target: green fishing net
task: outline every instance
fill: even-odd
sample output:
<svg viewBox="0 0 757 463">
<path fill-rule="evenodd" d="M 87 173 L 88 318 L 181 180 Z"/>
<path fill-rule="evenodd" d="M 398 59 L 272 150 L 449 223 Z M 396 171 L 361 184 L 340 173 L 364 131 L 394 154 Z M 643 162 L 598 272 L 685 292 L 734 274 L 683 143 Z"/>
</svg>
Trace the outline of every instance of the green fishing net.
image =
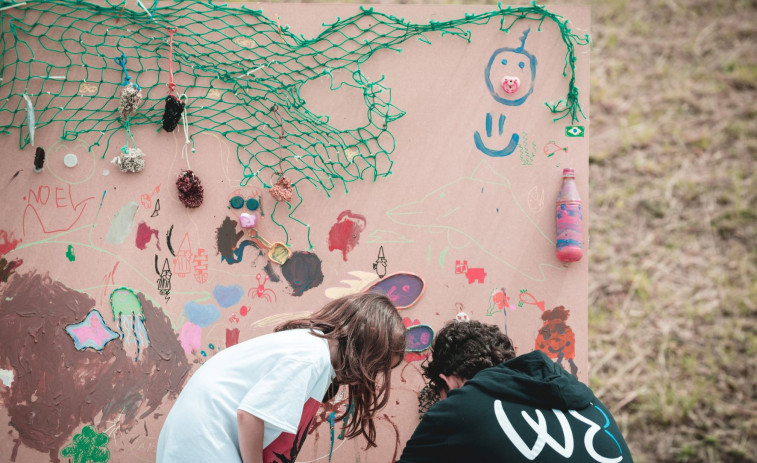
<svg viewBox="0 0 757 463">
<path fill-rule="evenodd" d="M 391 102 L 391 89 L 381 84 L 383 78 L 372 80 L 361 72 L 361 65 L 381 50 L 399 50 L 402 43 L 413 39 L 428 42 L 436 34 L 470 40 L 472 28 L 496 21 L 505 32 L 519 21 L 554 23 L 559 29 L 565 48 L 566 96 L 558 102 L 545 103 L 557 117 L 577 121 L 581 112 L 575 80 L 575 46 L 588 44 L 588 37 L 572 33 L 568 21 L 538 5 L 502 8 L 480 14 L 467 14 L 456 20 L 418 24 L 362 6 L 352 17 L 325 24 L 317 37 L 305 38 L 259 10 L 196 1 L 152 2 L 148 1 L 28 1 L 22 4 L 0 1 L 0 23 L 2 27 L 2 52 L 0 96 L 0 133 L 10 134 L 10 128 L 20 128 L 20 149 L 31 143 L 31 131 L 55 122 L 63 123 L 63 140 L 75 140 L 82 134 L 95 134 L 90 150 L 107 151 L 112 144 L 128 146 L 133 126 L 148 125 L 160 130 L 169 81 L 175 82 L 177 95 L 184 94 L 189 139 L 203 132 L 212 132 L 234 144 L 245 187 L 252 179 L 267 189 L 281 175 L 288 177 L 295 188 L 304 181 L 328 195 L 332 189 L 366 177 L 373 180 L 390 174 L 395 143 L 390 125 L 405 113 Z M 344 84 L 362 92 L 368 117 L 365 125 L 343 131 L 330 124 L 327 117 L 310 112 L 300 93 L 307 83 L 320 78 L 328 78 L 334 91 Z M 143 103 L 132 117 L 122 119 L 117 112 L 122 85 L 130 82 L 142 88 Z M 336 72 L 347 73 L 352 79 L 334 79 Z"/>
</svg>

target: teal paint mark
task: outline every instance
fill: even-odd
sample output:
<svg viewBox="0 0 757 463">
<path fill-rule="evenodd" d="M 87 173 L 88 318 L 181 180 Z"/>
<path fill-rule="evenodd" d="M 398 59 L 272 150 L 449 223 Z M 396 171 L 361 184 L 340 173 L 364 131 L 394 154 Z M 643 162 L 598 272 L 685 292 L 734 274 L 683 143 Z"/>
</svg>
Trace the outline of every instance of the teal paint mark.
<svg viewBox="0 0 757 463">
<path fill-rule="evenodd" d="M 446 246 L 441 253 L 439 260 L 439 264 L 442 269 L 444 267 L 444 263 L 445 257 L 450 248 L 450 246 Z"/>
<path fill-rule="evenodd" d="M 68 258 L 69 262 L 74 262 L 76 258 L 75 256 L 74 249 L 73 245 L 71 245 L 69 244 L 67 249 L 66 256 Z"/>
</svg>

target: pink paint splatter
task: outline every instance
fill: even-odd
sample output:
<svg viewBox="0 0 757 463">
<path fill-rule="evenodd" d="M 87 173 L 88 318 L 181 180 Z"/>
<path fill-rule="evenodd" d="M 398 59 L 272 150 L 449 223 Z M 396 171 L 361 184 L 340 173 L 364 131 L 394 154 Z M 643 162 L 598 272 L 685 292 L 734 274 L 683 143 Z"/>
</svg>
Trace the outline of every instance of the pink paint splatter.
<svg viewBox="0 0 757 463">
<path fill-rule="evenodd" d="M 140 250 L 144 250 L 154 234 L 158 250 L 160 250 L 160 241 L 158 235 L 158 230 L 153 229 L 148 226 L 145 222 L 141 222 L 138 227 L 136 238 L 136 245 Z"/>
<path fill-rule="evenodd" d="M 20 239 L 13 239 L 13 232 L 9 233 L 4 230 L 0 230 L 0 255 L 3 255 L 11 251 L 16 248 L 21 241 Z"/>
<path fill-rule="evenodd" d="M 194 351 L 198 351 L 201 347 L 201 341 L 202 329 L 197 325 L 188 321 L 186 321 L 182 326 L 179 337 L 181 346 L 186 354 L 189 355 Z"/>
<path fill-rule="evenodd" d="M 350 210 L 346 210 L 339 215 L 336 222 L 331 228 L 329 234 L 329 250 L 333 251 L 337 249 L 342 251 L 344 261 L 347 261 L 347 253 L 351 251 L 359 242 L 360 234 L 366 227 L 367 221 L 365 217 L 359 214 L 353 214 Z"/>
</svg>

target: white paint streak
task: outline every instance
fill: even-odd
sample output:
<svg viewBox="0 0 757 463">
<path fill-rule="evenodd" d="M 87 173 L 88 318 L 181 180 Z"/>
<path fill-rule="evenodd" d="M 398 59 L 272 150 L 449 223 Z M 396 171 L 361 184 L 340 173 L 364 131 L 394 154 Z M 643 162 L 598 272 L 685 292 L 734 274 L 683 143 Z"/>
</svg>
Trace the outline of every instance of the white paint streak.
<svg viewBox="0 0 757 463">
<path fill-rule="evenodd" d="M 14 372 L 11 370 L 0 369 L 0 382 L 1 382 L 6 386 L 10 388 L 12 384 L 14 379 Z"/>
<path fill-rule="evenodd" d="M 134 218 L 139 206 L 136 202 L 132 201 L 123 206 L 114 216 L 112 220 L 108 231 L 105 238 L 108 243 L 115 244 L 123 244 L 123 243 L 129 235 L 134 221 Z"/>
</svg>

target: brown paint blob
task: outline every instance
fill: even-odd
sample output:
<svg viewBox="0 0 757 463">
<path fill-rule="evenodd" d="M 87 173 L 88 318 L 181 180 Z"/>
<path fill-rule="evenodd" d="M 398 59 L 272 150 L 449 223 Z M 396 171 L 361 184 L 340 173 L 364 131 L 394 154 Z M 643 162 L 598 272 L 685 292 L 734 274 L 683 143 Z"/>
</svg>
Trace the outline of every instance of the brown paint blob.
<svg viewBox="0 0 757 463">
<path fill-rule="evenodd" d="M 0 389 L 0 395 L 10 417 L 10 425 L 18 434 L 17 442 L 41 452 L 48 453 L 52 462 L 59 462 L 61 449 L 84 424 L 92 423 L 99 431 L 120 414 L 122 432 L 127 432 L 140 421 L 154 413 L 166 398 L 175 398 L 186 380 L 191 367 L 167 316 L 138 292 L 145 319 L 144 324 L 150 338 L 150 345 L 146 347 L 137 362 L 126 352 L 120 338 L 107 343 L 101 351 L 89 349 L 77 352 L 72 338 L 64 331 L 68 325 L 81 322 L 94 307 L 101 311 L 107 323 L 113 326 L 110 307 L 100 307 L 89 297 L 52 280 L 48 275 L 28 273 L 17 275 L 0 292 L 0 367 L 15 372 L 12 387 Z"/>
</svg>

